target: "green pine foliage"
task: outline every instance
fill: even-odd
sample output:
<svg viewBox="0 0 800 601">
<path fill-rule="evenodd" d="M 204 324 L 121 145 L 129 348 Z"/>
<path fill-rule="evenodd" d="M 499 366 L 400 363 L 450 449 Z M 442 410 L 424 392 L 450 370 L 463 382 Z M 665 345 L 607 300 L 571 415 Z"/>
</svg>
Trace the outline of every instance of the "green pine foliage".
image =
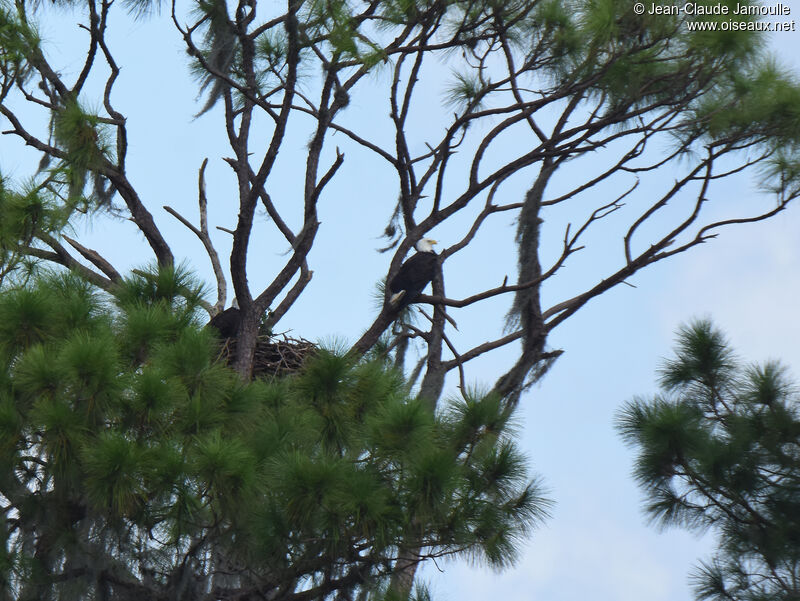
<svg viewBox="0 0 800 601">
<path fill-rule="evenodd" d="M 0 253 L 0 265 L 7 266 L 13 257 L 13 249 L 31 244 L 38 236 L 45 235 L 62 230 L 67 222 L 68 214 L 43 186 L 30 182 L 26 185 L 15 188 L 0 173 Z"/>
<path fill-rule="evenodd" d="M 25 80 L 29 77 L 31 70 L 28 61 L 38 47 L 40 40 L 37 32 L 28 22 L 20 8 L 4 1 L 0 5 L 0 47 L 2 51 L 0 55 L 0 63 L 4 73 L 9 73 L 16 79 Z M 8 91 L 4 90 L 0 101 Z"/>
<path fill-rule="evenodd" d="M 76 121 L 61 124 L 65 129 L 59 134 L 65 142 L 65 158 L 54 167 L 21 184 L 16 184 L 0 173 L 0 280 L 11 274 L 26 276 L 31 274 L 30 267 L 40 260 L 53 256 L 42 248 L 71 230 L 70 220 L 78 213 L 84 214 L 102 208 L 109 208 L 110 199 L 102 176 L 92 172 L 105 158 L 90 120 L 83 112 L 72 114 Z M 93 192 L 86 194 L 93 185 Z"/>
<path fill-rule="evenodd" d="M 5 517 L 0 534 L 0 599 L 183 599 L 222 598 L 237 593 L 325 599 L 359 591 L 376 599 L 386 596 L 388 571 L 401 543 L 418 545 L 424 558 L 463 554 L 502 568 L 514 560 L 520 539 L 544 517 L 548 505 L 513 440 L 509 417 L 496 397 L 474 393 L 433 415 L 427 404 L 410 396 L 402 375 L 380 360 L 359 360 L 335 350 L 320 349 L 299 374 L 274 381 L 245 382 L 217 360 L 217 342 L 193 317 L 201 296 L 195 281 L 181 268 L 141 271 L 120 285 L 113 299 L 102 296 L 72 274 L 41 277 L 24 288 L 6 289 L 0 299 L 0 504 Z"/>
<path fill-rule="evenodd" d="M 90 205 L 89 200 L 84 197 L 84 192 L 92 174 L 102 172 L 111 152 L 103 124 L 98 116 L 86 110 L 73 98 L 53 112 L 52 127 L 53 137 L 64 157 L 51 172 L 55 181 L 65 183 L 69 202 L 83 204 L 88 209 Z"/>
<path fill-rule="evenodd" d="M 640 398 L 628 403 L 618 416 L 618 427 L 626 441 L 638 450 L 634 474 L 648 496 L 647 513 L 662 526 L 676 525 L 698 530 L 710 528 L 719 535 L 719 550 L 713 559 L 700 565 L 693 577 L 697 599 L 719 601 L 792 601 L 800 598 L 800 587 L 797 576 L 800 565 L 800 406 L 795 385 L 790 381 L 784 368 L 775 362 L 743 368 L 736 360 L 723 335 L 705 320 L 681 329 L 674 359 L 667 362 L 660 377 L 663 393 L 651 399 Z"/>
</svg>

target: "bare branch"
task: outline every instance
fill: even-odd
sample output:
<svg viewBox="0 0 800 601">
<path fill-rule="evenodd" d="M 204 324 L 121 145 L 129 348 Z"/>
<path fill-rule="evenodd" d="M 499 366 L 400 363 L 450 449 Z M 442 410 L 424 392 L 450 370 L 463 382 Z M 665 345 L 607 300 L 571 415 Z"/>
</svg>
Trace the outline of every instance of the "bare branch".
<svg viewBox="0 0 800 601">
<path fill-rule="evenodd" d="M 165 205 L 163 208 L 172 215 L 197 236 L 202 243 L 210 259 L 217 284 L 217 300 L 212 310 L 212 316 L 222 310 L 226 306 L 227 283 L 218 254 L 211 240 L 208 228 L 206 187 L 204 175 L 208 162 L 207 157 L 203 162 L 198 173 L 198 201 L 200 216 L 200 228 L 198 229 L 171 207 Z"/>
<path fill-rule="evenodd" d="M 462 365 L 475 358 L 490 351 L 497 349 L 522 338 L 523 334 L 522 330 L 520 329 L 498 339 L 481 344 L 461 354 L 458 360 L 451 360 L 443 363 L 443 367 L 449 370 L 455 367 L 460 363 Z"/>
<path fill-rule="evenodd" d="M 96 251 L 88 248 L 82 245 L 73 239 L 62 233 L 62 238 L 64 239 L 84 257 L 101 270 L 114 283 L 121 281 L 122 277 L 110 263 Z"/>
<path fill-rule="evenodd" d="M 109 291 L 113 288 L 113 282 L 87 267 L 78 261 L 54 238 L 48 234 L 40 232 L 35 236 L 54 250 L 53 252 L 29 246 L 22 248 L 25 254 L 47 260 L 64 266 L 78 273 L 88 281 L 104 290 Z"/>
<path fill-rule="evenodd" d="M 306 262 L 301 263 L 299 279 L 276 308 L 269 315 L 265 323 L 266 328 L 272 329 L 288 311 L 294 303 L 300 296 L 305 288 L 311 280 L 313 276 L 313 271 L 309 270 Z"/>
</svg>

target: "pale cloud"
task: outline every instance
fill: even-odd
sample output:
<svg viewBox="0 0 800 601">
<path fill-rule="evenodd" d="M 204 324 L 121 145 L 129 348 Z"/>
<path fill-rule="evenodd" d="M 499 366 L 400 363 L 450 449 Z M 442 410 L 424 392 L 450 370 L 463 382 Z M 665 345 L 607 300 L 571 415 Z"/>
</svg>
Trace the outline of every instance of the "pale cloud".
<svg viewBox="0 0 800 601">
<path fill-rule="evenodd" d="M 596 601 L 678 601 L 692 598 L 686 578 L 696 558 L 675 553 L 675 549 L 693 547 L 700 555 L 708 544 L 679 533 L 658 534 L 645 528 L 631 528 L 629 524 L 608 521 L 604 523 L 565 525 L 545 529 L 535 535 L 521 563 L 513 569 L 501 574 L 486 569 L 453 562 L 440 565 L 444 573 L 429 569 L 424 573 L 425 579 L 432 579 L 432 590 L 437 600 L 446 601 L 468 600 L 475 601 L 502 599 L 506 601 L 573 601 L 581 599 Z"/>
<path fill-rule="evenodd" d="M 707 248 L 684 261 L 680 268 L 672 272 L 671 284 L 678 294 L 659 303 L 658 311 L 662 327 L 670 330 L 693 317 L 710 317 L 728 336 L 737 353 L 747 360 L 761 362 L 768 359 L 779 359 L 792 368 L 795 374 L 800 373 L 800 349 L 796 342 L 800 337 L 800 321 L 797 317 L 797 307 L 800 296 L 800 240 L 798 235 L 798 214 L 794 210 L 767 223 L 749 226 L 745 236 L 735 231 L 709 244 Z"/>
</svg>

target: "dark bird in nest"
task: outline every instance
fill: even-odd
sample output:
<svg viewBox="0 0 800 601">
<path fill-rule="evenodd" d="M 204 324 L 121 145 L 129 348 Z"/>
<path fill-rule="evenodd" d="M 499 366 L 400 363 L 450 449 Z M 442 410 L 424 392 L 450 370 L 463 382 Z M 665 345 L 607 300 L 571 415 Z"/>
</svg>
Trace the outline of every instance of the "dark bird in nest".
<svg viewBox="0 0 800 601">
<path fill-rule="evenodd" d="M 232 338 L 236 336 L 241 322 L 241 311 L 235 298 L 231 307 L 213 316 L 207 325 L 217 330 L 222 338 Z"/>
<path fill-rule="evenodd" d="M 393 293 L 389 301 L 391 306 L 399 310 L 415 302 L 419 297 L 424 289 L 433 279 L 436 273 L 438 258 L 432 247 L 438 242 L 428 238 L 423 238 L 417 242 L 416 247 L 417 253 L 405 261 L 396 275 L 392 279 L 389 284 L 390 291 Z"/>
</svg>

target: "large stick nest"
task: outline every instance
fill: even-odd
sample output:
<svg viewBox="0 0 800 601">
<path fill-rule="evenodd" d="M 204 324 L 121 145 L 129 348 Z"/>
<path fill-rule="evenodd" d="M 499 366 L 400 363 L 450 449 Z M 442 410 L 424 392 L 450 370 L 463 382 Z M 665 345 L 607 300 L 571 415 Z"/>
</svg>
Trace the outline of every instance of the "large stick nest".
<svg viewBox="0 0 800 601">
<path fill-rule="evenodd" d="M 307 359 L 316 353 L 317 349 L 315 344 L 307 340 L 294 338 L 283 334 L 270 336 L 266 335 L 259 336 L 256 344 L 253 371 L 253 378 L 263 377 L 272 378 L 282 377 L 296 373 L 301 369 Z M 219 358 L 232 365 L 236 359 L 237 338 L 226 338 L 222 342 Z"/>
</svg>

